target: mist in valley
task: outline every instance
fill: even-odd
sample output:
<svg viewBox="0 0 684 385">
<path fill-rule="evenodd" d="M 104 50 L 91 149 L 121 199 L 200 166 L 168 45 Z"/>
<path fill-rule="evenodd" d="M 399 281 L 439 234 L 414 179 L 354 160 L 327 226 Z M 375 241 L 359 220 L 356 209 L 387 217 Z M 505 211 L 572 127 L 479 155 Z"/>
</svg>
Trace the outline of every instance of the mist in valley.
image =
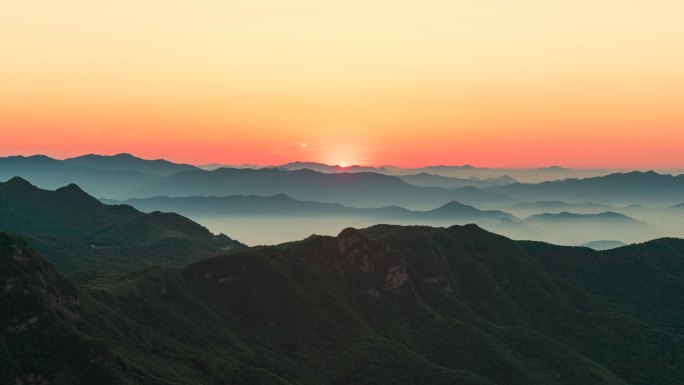
<svg viewBox="0 0 684 385">
<path fill-rule="evenodd" d="M 7 180 L 14 176 L 21 176 L 38 187 L 52 190 L 73 183 L 108 205 L 126 204 L 144 212 L 160 211 L 180 214 L 189 217 L 216 233 L 224 233 L 249 245 L 272 244 L 303 239 L 313 234 L 334 235 L 347 227 L 363 228 L 377 224 L 448 226 L 473 223 L 489 231 L 519 240 L 533 240 L 565 245 L 581 245 L 592 242 L 617 241 L 627 244 L 663 237 L 682 237 L 684 233 L 684 179 L 678 172 L 666 173 L 553 167 L 526 169 L 479 168 L 470 166 L 432 166 L 417 168 L 351 166 L 343 167 L 307 162 L 298 162 L 272 167 L 248 166 L 203 168 L 161 160 L 149 161 L 126 154 L 111 156 L 89 155 L 63 160 L 41 156 L 0 158 L 0 179 Z"/>
<path fill-rule="evenodd" d="M 189 218 L 203 225 L 213 232 L 227 234 L 250 246 L 276 244 L 303 239 L 313 234 L 334 236 L 346 227 L 363 228 L 379 224 L 408 225 L 442 227 L 474 223 L 486 230 L 518 240 L 530 240 L 570 246 L 578 246 L 597 241 L 619 241 L 626 244 L 639 243 L 661 237 L 677 237 L 684 233 L 684 226 L 680 223 L 668 226 L 662 225 L 652 225 L 642 222 L 615 223 L 609 226 L 604 223 L 598 223 L 588 220 L 580 224 L 562 221 L 554 224 L 523 220 L 511 222 L 507 221 L 463 221 L 378 218 L 366 218 L 355 216 L 225 216 L 190 216 Z"/>
</svg>

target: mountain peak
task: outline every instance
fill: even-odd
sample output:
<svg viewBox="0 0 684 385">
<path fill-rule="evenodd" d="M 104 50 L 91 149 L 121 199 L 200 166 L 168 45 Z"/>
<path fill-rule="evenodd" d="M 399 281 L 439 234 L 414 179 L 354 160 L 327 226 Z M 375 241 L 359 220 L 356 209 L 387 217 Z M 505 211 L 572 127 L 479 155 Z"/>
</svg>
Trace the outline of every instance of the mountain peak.
<svg viewBox="0 0 684 385">
<path fill-rule="evenodd" d="M 85 192 L 81 187 L 74 183 L 71 183 L 67 185 L 56 190 L 54 191 L 58 192 L 70 194 L 76 194 L 86 196 L 90 198 L 95 199 L 94 198 Z"/>
<path fill-rule="evenodd" d="M 636 177 L 634 178 L 643 177 L 659 177 L 668 176 L 672 176 L 668 174 L 661 174 L 657 172 L 652 170 L 647 170 L 649 171 L 634 171 L 623 173 L 610 174 L 607 176 L 628 177 Z"/>
<path fill-rule="evenodd" d="M 3 183 L 6 185 L 13 186 L 34 187 L 29 181 L 19 176 L 15 176 Z"/>
<path fill-rule="evenodd" d="M 449 209 L 458 208 L 471 207 L 460 202 L 453 200 L 439 207 L 438 209 Z"/>
<path fill-rule="evenodd" d="M 514 178 L 506 174 L 503 175 L 497 178 L 492 179 L 493 181 L 511 183 L 518 183 L 518 181 Z"/>
<path fill-rule="evenodd" d="M 453 200 L 441 206 L 430 211 L 435 213 L 450 214 L 462 214 L 466 213 L 470 214 L 479 211 L 479 210 L 473 207 L 454 200 Z"/>
<path fill-rule="evenodd" d="M 536 169 L 539 171 L 568 171 L 571 169 L 565 168 L 557 165 L 553 165 L 548 167 L 542 167 Z"/>
<path fill-rule="evenodd" d="M 362 235 L 360 231 L 352 227 L 349 227 L 344 229 L 338 234 L 337 238 L 341 240 L 350 240 L 359 239 L 363 236 Z"/>
<path fill-rule="evenodd" d="M 112 156 L 113 158 L 130 159 L 141 159 L 129 153 L 120 153 Z"/>
<path fill-rule="evenodd" d="M 73 160 L 98 159 L 141 159 L 129 153 L 121 153 L 112 155 L 108 155 L 96 154 L 91 153 L 71 158 L 64 159 L 68 161 Z"/>
<path fill-rule="evenodd" d="M 338 241 L 338 246 L 340 253 L 344 254 L 367 238 L 358 230 L 352 227 L 348 227 L 343 230 L 339 233 L 337 237 Z"/>
</svg>

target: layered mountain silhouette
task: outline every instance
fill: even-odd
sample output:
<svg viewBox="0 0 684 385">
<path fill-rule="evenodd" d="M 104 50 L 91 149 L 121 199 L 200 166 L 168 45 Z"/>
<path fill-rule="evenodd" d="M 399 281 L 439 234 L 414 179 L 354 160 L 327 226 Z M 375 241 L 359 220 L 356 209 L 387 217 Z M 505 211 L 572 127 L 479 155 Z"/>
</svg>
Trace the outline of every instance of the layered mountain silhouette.
<svg viewBox="0 0 684 385">
<path fill-rule="evenodd" d="M 540 214 L 528 217 L 525 221 L 536 223 L 559 223 L 557 222 L 568 223 L 574 225 L 581 223 L 592 222 L 604 225 L 619 224 L 624 224 L 641 225 L 646 223 L 638 221 L 623 214 L 612 212 L 604 212 L 596 214 L 580 214 L 565 212 L 559 213 L 548 213 Z"/>
<path fill-rule="evenodd" d="M 671 385 L 684 383 L 681 361 L 684 356 L 684 240 L 664 239 L 604 252 L 532 242 L 515 242 L 470 225 L 446 228 L 377 226 L 362 230 L 346 229 L 336 237 L 316 236 L 297 242 L 224 254 L 196 261 L 182 268 L 158 267 L 138 272 L 81 279 L 78 287 L 66 280 L 20 238 L 0 232 L 0 337 L 0 382 L 67 384 L 117 383 L 138 384 L 442 384 L 513 385 L 596 384 Z"/>
<path fill-rule="evenodd" d="M 321 172 L 328 173 L 351 172 L 368 172 L 387 173 L 390 171 L 382 167 L 374 167 L 355 165 L 348 166 L 332 165 L 328 165 L 323 163 L 313 162 L 301 162 L 297 161 L 277 166 L 278 168 L 290 170 L 302 170 L 306 169 Z"/>
<path fill-rule="evenodd" d="M 614 211 L 618 209 L 613 206 L 588 202 L 580 203 L 571 203 L 560 201 L 537 201 L 533 202 L 523 202 L 517 203 L 509 207 L 508 209 L 515 213 L 519 213 L 524 216 L 547 213 L 554 214 L 565 212 L 570 212 L 578 214 L 595 214 L 608 211 Z"/>
<path fill-rule="evenodd" d="M 20 176 L 43 188 L 53 189 L 68 183 L 76 183 L 91 194 L 101 198 L 112 198 L 116 199 L 136 197 L 132 192 L 157 183 L 160 177 L 169 176 L 179 172 L 197 170 L 195 166 L 170 162 L 162 159 L 148 160 L 124 153 L 110 156 L 90 154 L 63 160 L 59 160 L 40 155 L 26 157 L 18 156 L 0 157 L 0 180 L 5 180 L 15 176 Z M 373 167 L 363 166 L 340 167 L 313 162 L 294 162 L 276 167 L 281 170 L 299 171 L 312 170 L 324 173 L 367 173 L 401 177 L 416 185 L 427 187 L 457 188 L 466 186 L 480 188 L 504 185 L 513 183 L 517 180 L 532 182 L 582 176 L 607 175 L 609 171 L 601 170 L 574 170 L 557 168 L 535 169 L 492 169 L 469 166 L 432 166 L 421 168 L 403 168 L 392 166 Z M 219 168 L 227 168 L 220 165 L 209 165 L 205 167 L 213 171 Z M 250 169 L 262 168 L 251 164 Z M 232 168 L 245 169 L 244 165 Z M 543 200 L 561 199 L 548 197 Z M 230 194 L 225 191 L 221 195 Z"/>
<path fill-rule="evenodd" d="M 602 176 L 612 173 L 608 170 L 594 169 L 571 169 L 555 166 L 540 168 L 523 169 L 491 168 L 482 168 L 469 165 L 454 166 L 452 165 L 441 165 L 437 166 L 430 166 L 419 168 L 399 168 L 391 169 L 385 166 L 393 175 L 412 175 L 422 173 L 426 173 L 435 175 L 465 179 L 471 178 L 486 179 L 494 179 L 507 176 L 519 181 L 527 183 L 537 183 L 545 181 L 566 179 L 571 178 L 582 178 Z"/>
<path fill-rule="evenodd" d="M 579 214 L 563 212 L 555 214 L 539 214 L 525 218 L 524 222 L 530 225 L 541 234 L 541 238 L 553 243 L 580 244 L 596 240 L 596 236 L 605 239 L 630 240 L 636 239 L 642 241 L 658 237 L 661 233 L 659 229 L 645 222 L 640 221 L 622 214 L 613 212 L 606 212 L 595 214 Z"/>
<path fill-rule="evenodd" d="M 186 262 L 195 257 L 244 246 L 224 235 L 213 235 L 204 227 L 178 214 L 157 212 L 143 213 L 127 205 L 105 205 L 73 184 L 51 191 L 39 189 L 22 178 L 16 177 L 0 184 L 0 229 L 21 234 L 31 241 L 38 250 L 46 255 L 63 273 L 83 269 L 108 270 L 135 269 L 154 263 L 173 263 Z"/>
<path fill-rule="evenodd" d="M 104 200 L 110 204 L 128 204 L 144 212 L 159 211 L 177 212 L 205 225 L 214 232 L 222 232 L 233 236 L 250 245 L 279 243 L 302 238 L 312 234 L 332 235 L 337 233 L 341 227 L 365 227 L 377 224 L 388 224 L 450 226 L 454 224 L 475 223 L 489 229 L 516 228 L 525 227 L 516 217 L 498 210 L 483 210 L 453 201 L 431 210 L 410 210 L 397 206 L 390 206 L 378 208 L 357 208 L 335 204 L 296 200 L 283 194 L 271 196 L 241 195 L 221 197 L 157 197 L 122 201 Z"/>
<path fill-rule="evenodd" d="M 653 223 L 668 223 L 679 224 L 684 223 L 684 204 L 679 204 L 670 206 L 650 207 L 638 204 L 634 204 L 618 208 L 619 212 L 626 214 L 635 218 Z"/>
<path fill-rule="evenodd" d="M 426 186 L 425 182 L 430 181 L 429 186 L 449 187 L 442 184 L 447 181 L 423 176 L 422 174 L 452 178 L 459 180 L 469 180 L 473 179 L 506 182 L 518 180 L 530 183 L 537 183 L 543 181 L 573 178 L 603 176 L 612 173 L 608 170 L 594 169 L 572 169 L 555 166 L 529 169 L 483 168 L 467 165 L 438 165 L 415 168 L 405 168 L 387 165 L 378 167 L 361 166 L 357 165 L 346 167 L 315 162 L 305 162 L 297 161 L 278 166 L 280 168 L 291 170 L 297 170 L 308 169 L 327 173 L 350 172 L 370 172 L 400 176 L 409 176 L 420 185 Z M 477 187 L 482 186 L 477 184 L 468 184 Z M 416 175 L 422 175 L 414 179 Z"/>
<path fill-rule="evenodd" d="M 314 217 L 321 216 L 343 216 L 381 219 L 414 219 L 441 220 L 457 222 L 473 222 L 490 219 L 518 220 L 513 215 L 497 210 L 482 210 L 454 201 L 445 204 L 435 209 L 422 211 L 405 209 L 397 206 L 392 206 L 377 208 L 358 208 L 329 203 L 296 200 L 284 194 L 278 194 L 273 196 L 237 195 L 221 197 L 203 197 L 199 196 L 185 197 L 157 197 L 138 199 L 130 199 L 123 201 L 104 201 L 118 204 L 125 203 L 145 212 L 156 211 L 177 212 L 183 215 L 190 216 L 306 216 Z"/>
<path fill-rule="evenodd" d="M 26 157 L 15 156 L 0 158 L 0 181 L 5 181 L 15 176 L 19 176 L 42 188 L 49 189 L 55 189 L 70 183 L 76 183 L 91 194 L 98 197 L 115 198 L 124 196 L 132 190 L 155 183 L 163 177 L 160 175 L 153 175 L 134 170 L 117 171 L 93 168 L 85 165 L 73 164 L 40 155 Z"/>
<path fill-rule="evenodd" d="M 358 207 L 376 207 L 395 205 L 415 209 L 426 209 L 455 200 L 468 204 L 479 204 L 489 202 L 507 201 L 507 195 L 495 192 L 486 192 L 473 187 L 467 187 L 455 190 L 435 187 L 420 187 L 409 184 L 396 177 L 374 173 L 361 172 L 355 173 L 323 173 L 306 169 L 291 171 L 273 168 L 257 169 L 236 169 L 222 168 L 212 171 L 199 170 L 177 173 L 164 179 L 154 186 L 146 187 L 134 191 L 129 195 L 141 198 L 159 196 L 168 196 L 177 197 L 198 195 L 203 196 L 220 196 L 240 194 L 273 195 L 283 193 L 296 199 L 340 204 Z"/>
<path fill-rule="evenodd" d="M 376 208 L 357 208 L 334 204 L 295 200 L 283 194 L 270 196 L 182 197 L 158 197 L 107 202 L 128 204 L 144 212 L 157 211 L 177 212 L 207 225 L 217 231 L 238 234 L 240 239 L 252 244 L 273 243 L 304 236 L 314 232 L 333 235 L 341 223 L 353 226 L 368 226 L 376 224 L 421 224 L 439 226 L 475 223 L 489 230 L 518 239 L 530 239 L 548 241 L 561 244 L 576 245 L 608 238 L 630 243 L 639 242 L 669 234 L 660 228 L 619 213 L 603 212 L 596 214 L 580 214 L 565 212 L 535 215 L 522 219 L 501 210 L 484 210 L 453 201 L 431 210 L 410 210 L 395 206 Z M 279 234 L 290 234 L 289 229 L 277 229 L 284 224 L 284 217 L 295 227 L 302 230 L 282 238 Z M 252 226 L 248 227 L 249 233 L 241 228 L 251 224 L 258 228 L 260 222 L 262 231 L 253 235 Z M 575 205 L 552 203 L 552 207 L 566 207 Z M 581 205 L 596 210 L 604 205 Z"/>
<path fill-rule="evenodd" d="M 391 166 L 375 167 L 355 166 L 344 168 L 309 162 L 295 162 L 280 168 L 220 168 L 211 172 L 163 160 L 146 160 L 127 154 L 110 156 L 88 155 L 61 161 L 43 156 L 0 158 L 0 181 L 19 175 L 41 188 L 56 189 L 70 183 L 76 184 L 91 195 L 106 199 L 152 198 L 163 195 L 175 198 L 239 195 L 277 196 L 283 194 L 308 203 L 300 204 L 259 202 L 263 207 L 245 201 L 242 210 L 245 230 L 252 233 L 249 240 L 228 220 L 225 224 L 219 223 L 217 214 L 210 220 L 192 218 L 219 232 L 236 233 L 249 244 L 279 242 L 320 231 L 326 234 L 334 234 L 340 226 L 364 227 L 378 223 L 446 225 L 475 222 L 493 231 L 518 239 L 534 239 L 572 245 L 607 239 L 633 243 L 660 236 L 679 236 L 683 225 L 681 204 L 684 193 L 684 177 L 648 172 L 625 173 L 582 179 L 567 179 L 536 184 L 517 183 L 510 177 L 502 176 L 505 170 L 526 180 L 556 175 L 567 177 L 600 174 L 606 170 L 574 170 L 555 167 L 523 170 L 488 169 L 469 166 L 432 166 L 415 170 Z M 649 229 L 615 223 L 608 234 L 601 234 L 600 217 L 584 217 L 589 226 L 568 227 L 559 221 L 536 225 L 510 217 L 503 218 L 501 211 L 523 218 L 539 214 L 599 214 L 608 211 L 622 214 L 649 224 Z M 274 221 L 263 231 L 254 231 L 267 213 L 266 207 L 272 208 L 277 216 L 307 214 L 312 220 L 288 223 Z M 489 212 L 446 216 L 430 211 L 454 201 Z M 164 211 L 188 213 L 168 202 L 158 208 Z M 294 235 L 280 229 L 284 226 L 288 229 L 300 228 L 300 232 Z M 283 234 L 278 238 L 260 238 L 259 234 Z M 348 217 L 344 222 L 333 223 L 341 215 Z M 345 207 L 325 206 L 333 203 Z M 325 172 L 311 171 L 311 167 Z M 279 208 L 278 204 L 292 207 Z"/>
<path fill-rule="evenodd" d="M 401 175 L 398 177 L 406 182 L 419 186 L 428 187 L 461 188 L 470 186 L 480 188 L 504 185 L 518 182 L 516 180 L 507 175 L 495 178 L 480 179 L 475 177 L 465 178 L 448 177 L 444 176 L 430 174 L 422 171 L 421 173 L 413 175 Z"/>
<path fill-rule="evenodd" d="M 504 193 L 513 197 L 528 200 L 559 200 L 574 203 L 580 203 L 589 202 L 612 205 L 619 204 L 633 204 L 637 203 L 662 205 L 669 204 L 680 204 L 684 194 L 684 175 L 676 176 L 648 171 L 650 172 L 640 172 L 618 173 L 599 177 L 545 182 L 537 184 L 524 184 L 520 183 L 488 188 L 488 190 Z"/>
<path fill-rule="evenodd" d="M 360 206 L 396 204 L 401 204 L 395 201 L 382 203 L 369 197 L 366 202 L 331 201 L 329 194 L 321 193 L 321 198 L 314 197 L 316 190 L 306 196 L 297 194 L 293 189 L 277 184 L 286 182 L 300 189 L 311 189 L 309 183 L 318 183 L 320 189 L 333 182 L 334 176 L 315 177 L 314 169 L 320 174 L 360 174 L 354 177 L 346 177 L 348 184 L 371 183 L 370 188 L 397 183 L 384 178 L 401 178 L 415 185 L 432 188 L 432 192 L 413 190 L 406 186 L 400 187 L 395 196 L 420 194 L 419 200 L 428 200 L 429 204 L 418 207 L 403 197 L 404 205 L 423 209 L 453 200 L 457 200 L 469 204 L 503 204 L 510 201 L 508 194 L 516 196 L 520 201 L 539 200 L 561 200 L 576 203 L 578 199 L 600 203 L 610 203 L 611 192 L 642 182 L 621 180 L 620 174 L 577 180 L 568 180 L 536 184 L 515 183 L 517 175 L 525 180 L 553 179 L 555 173 L 564 178 L 570 175 L 606 175 L 606 170 L 569 170 L 565 169 L 523 170 L 487 169 L 468 166 L 433 166 L 415 169 L 404 169 L 390 166 L 382 167 L 351 166 L 346 168 L 310 162 L 296 162 L 274 168 L 218 168 L 207 176 L 200 177 L 203 171 L 192 165 L 174 163 L 164 160 L 145 160 L 126 153 L 110 156 L 86 155 L 61 161 L 40 155 L 27 157 L 15 156 L 0 158 L 0 180 L 6 180 L 14 176 L 20 176 L 43 188 L 53 189 L 68 183 L 75 183 L 91 194 L 100 198 L 118 199 L 156 195 L 161 195 L 161 186 L 173 187 L 180 179 L 188 179 L 189 175 L 175 176 L 189 171 L 199 183 L 208 183 L 208 179 L 226 177 L 236 180 L 232 189 L 223 188 L 210 194 L 200 193 L 191 194 L 170 192 L 168 196 L 250 194 L 269 195 L 285 193 L 299 199 L 314 200 Z M 274 177 L 274 185 L 237 189 L 246 183 L 246 179 L 254 179 L 265 176 Z M 681 184 L 668 182 L 664 179 L 660 187 L 669 189 L 666 197 L 675 196 L 680 191 L 669 191 Z M 624 191 L 613 200 L 621 202 L 628 198 L 623 196 L 630 193 Z M 597 191 L 584 192 L 592 187 L 592 183 L 599 183 Z M 662 193 L 655 189 L 649 196 L 654 197 Z M 639 196 L 640 192 L 633 191 L 632 196 Z M 457 189 L 455 193 L 443 189 Z M 656 173 L 631 173 L 648 175 Z M 466 187 L 466 191 L 460 191 L 460 187 Z M 678 200 L 669 204 L 682 203 Z M 478 188 L 486 188 L 485 193 Z"/>
<path fill-rule="evenodd" d="M 136 171 L 154 175 L 167 176 L 182 171 L 197 170 L 197 167 L 187 164 L 183 164 L 173 163 L 163 159 L 151 160 L 142 159 L 126 153 L 109 156 L 90 154 L 63 160 L 65 164 L 71 165 L 84 166 L 96 169 L 112 171 Z"/>
</svg>

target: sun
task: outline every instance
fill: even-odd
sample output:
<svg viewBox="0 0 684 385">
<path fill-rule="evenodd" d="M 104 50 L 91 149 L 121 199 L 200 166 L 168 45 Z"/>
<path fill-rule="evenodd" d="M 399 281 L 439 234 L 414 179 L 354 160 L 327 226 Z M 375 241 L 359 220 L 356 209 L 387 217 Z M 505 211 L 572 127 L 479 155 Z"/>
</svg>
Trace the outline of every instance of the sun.
<svg viewBox="0 0 684 385">
<path fill-rule="evenodd" d="M 327 148 L 325 153 L 321 158 L 322 162 L 329 165 L 335 165 L 341 169 L 345 169 L 363 163 L 358 163 L 363 159 L 357 146 L 336 144 Z"/>
</svg>

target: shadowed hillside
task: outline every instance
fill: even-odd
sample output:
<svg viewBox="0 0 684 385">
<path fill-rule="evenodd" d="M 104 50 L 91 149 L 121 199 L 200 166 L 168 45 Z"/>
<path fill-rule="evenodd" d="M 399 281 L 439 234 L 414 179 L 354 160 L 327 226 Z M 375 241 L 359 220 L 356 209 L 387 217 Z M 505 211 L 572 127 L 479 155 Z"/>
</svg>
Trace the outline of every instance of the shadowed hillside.
<svg viewBox="0 0 684 385">
<path fill-rule="evenodd" d="M 232 253 L 199 260 L 183 268 L 155 268 L 133 273 L 84 278 L 76 289 L 17 238 L 0 234 L 0 271 L 5 287 L 1 300 L 3 382 L 40 378 L 54 384 L 117 383 L 140 384 L 399 384 L 623 384 L 681 384 L 684 379 L 681 363 L 684 350 L 684 240 L 664 239 L 605 252 L 533 242 L 515 242 L 470 225 L 446 228 L 377 226 L 362 230 L 346 229 L 336 237 L 313 236 L 302 241 Z"/>
<path fill-rule="evenodd" d="M 71 272 L 82 269 L 109 270 L 117 271 L 134 269 L 155 263 L 170 263 L 187 262 L 198 256 L 241 247 L 242 245 L 224 235 L 213 235 L 205 228 L 178 214 L 154 212 L 146 214 L 126 205 L 105 205 L 73 184 L 51 191 L 39 189 L 23 179 L 17 177 L 0 184 L 0 229 L 21 234 L 29 239 L 38 250 L 43 253 L 63 272 Z"/>
</svg>

